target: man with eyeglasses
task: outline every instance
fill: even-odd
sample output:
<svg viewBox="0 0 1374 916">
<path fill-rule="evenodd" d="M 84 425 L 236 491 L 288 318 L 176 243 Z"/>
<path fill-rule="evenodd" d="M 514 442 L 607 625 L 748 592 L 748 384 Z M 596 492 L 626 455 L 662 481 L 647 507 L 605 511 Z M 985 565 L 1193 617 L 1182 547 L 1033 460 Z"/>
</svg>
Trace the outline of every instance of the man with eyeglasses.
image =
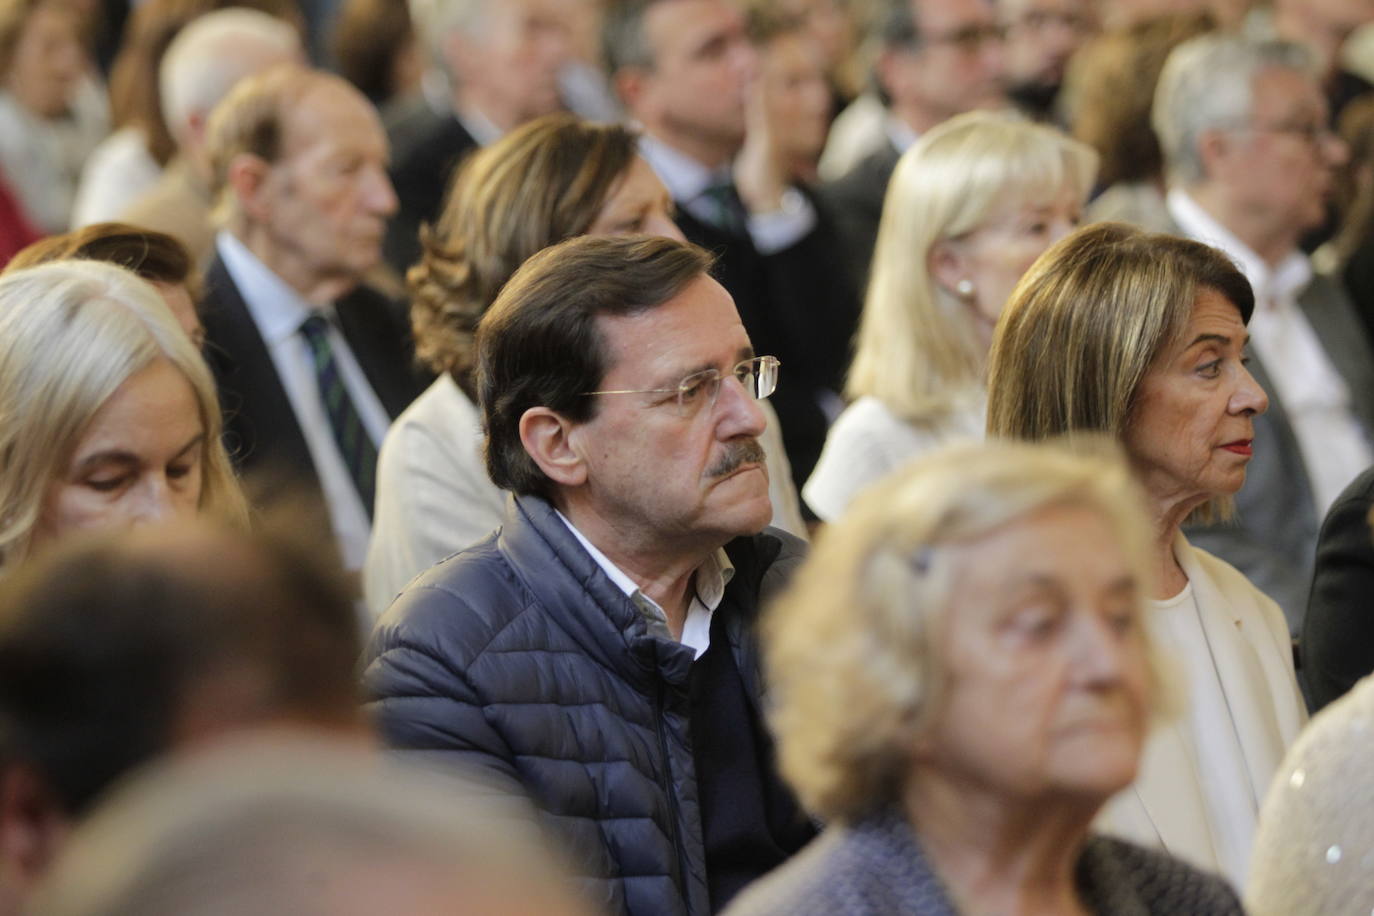
<svg viewBox="0 0 1374 916">
<path fill-rule="evenodd" d="M 775 357 L 755 353 L 729 295 L 709 274 L 712 258 L 700 248 L 669 239 L 580 237 L 537 254 L 516 273 L 482 320 L 477 337 L 477 374 L 490 478 L 512 494 L 503 527 L 491 537 L 443 562 L 411 583 L 377 624 L 366 654 L 365 686 L 386 743 L 465 766 L 489 778 L 496 791 L 531 800 L 570 857 L 592 900 L 604 912 L 654 916 L 717 912 L 743 886 L 779 864 L 811 838 L 814 830 L 774 771 L 772 745 L 763 723 L 755 622 L 760 605 L 782 586 L 803 557 L 803 543 L 766 525 L 772 511 L 759 437 L 765 425 L 757 400 L 774 392 L 780 367 Z"/>
<path fill-rule="evenodd" d="M 744 17 L 732 0 L 624 0 L 607 8 L 604 34 L 607 68 L 628 113 L 643 129 L 640 151 L 671 193 L 678 209 L 674 219 L 687 239 L 719 255 L 715 273 L 735 301 L 743 323 L 755 345 L 788 364 L 790 383 L 774 401 L 793 477 L 804 481 L 818 459 L 849 358 L 849 343 L 857 327 L 857 298 L 840 255 L 840 243 L 826 214 L 818 210 L 808 192 L 790 183 L 785 155 L 763 99 L 756 54 L 747 37 Z"/>
<path fill-rule="evenodd" d="M 873 75 L 887 102 L 882 138 L 875 149 L 841 177 L 823 187 L 820 196 L 835 220 L 847 264 L 860 288 L 866 284 L 888 182 L 899 158 L 925 132 L 953 116 L 973 109 L 1006 106 L 1004 87 L 1004 31 L 991 0 L 880 0 L 869 42 L 878 49 Z"/>
<path fill-rule="evenodd" d="M 1005 29 L 1005 70 L 1008 96 L 1023 113 L 1034 120 L 1064 124 L 1064 113 L 1058 110 L 1060 92 L 1069 60 L 1096 29 L 1095 12 L 1089 0 L 998 0 L 998 15 Z"/>
<path fill-rule="evenodd" d="M 1163 152 L 1169 186 L 1166 205 L 1174 226 L 1163 228 L 1218 247 L 1235 261 L 1254 287 L 1256 306 L 1250 323 L 1249 370 L 1269 395 L 1268 411 L 1255 419 L 1255 448 L 1245 484 L 1236 498 L 1238 522 L 1189 531 L 1190 540 L 1229 561 L 1282 606 L 1294 634 L 1299 634 L 1305 612 L 1320 521 L 1345 486 L 1374 461 L 1374 357 L 1349 298 L 1334 281 L 1314 271 L 1298 243 L 1304 232 L 1321 223 L 1332 191 L 1333 169 L 1346 161 L 1346 148 L 1327 128 L 1327 108 L 1308 50 L 1293 43 L 1217 34 L 1192 39 L 1176 48 L 1164 64 L 1151 117 Z"/>
</svg>

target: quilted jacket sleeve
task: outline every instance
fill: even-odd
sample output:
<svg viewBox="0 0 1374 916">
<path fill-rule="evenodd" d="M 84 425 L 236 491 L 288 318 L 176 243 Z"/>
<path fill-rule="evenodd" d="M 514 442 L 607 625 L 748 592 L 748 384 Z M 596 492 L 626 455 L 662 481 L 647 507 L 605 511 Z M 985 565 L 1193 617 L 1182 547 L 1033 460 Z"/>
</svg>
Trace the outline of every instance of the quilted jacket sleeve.
<svg viewBox="0 0 1374 916">
<path fill-rule="evenodd" d="M 416 588 L 403 595 L 373 633 L 366 655 L 363 683 L 367 707 L 386 746 L 469 772 L 498 794 L 527 797 L 516 771 L 513 752 L 490 722 L 480 688 L 467 676 L 472 661 L 490 641 L 466 630 L 462 640 L 447 637 L 443 623 L 457 614 L 480 619 L 480 613 L 464 605 L 448 590 Z"/>
</svg>

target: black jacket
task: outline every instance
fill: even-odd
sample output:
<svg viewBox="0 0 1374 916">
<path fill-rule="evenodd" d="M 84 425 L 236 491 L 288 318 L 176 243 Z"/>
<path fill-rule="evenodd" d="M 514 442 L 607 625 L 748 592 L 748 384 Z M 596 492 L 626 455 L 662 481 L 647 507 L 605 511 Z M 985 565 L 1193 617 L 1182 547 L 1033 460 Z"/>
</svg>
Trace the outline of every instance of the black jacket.
<svg viewBox="0 0 1374 916">
<path fill-rule="evenodd" d="M 320 497 L 318 479 L 306 441 L 267 347 L 242 296 L 221 260 L 217 256 L 206 271 L 204 295 L 199 309 L 206 329 L 206 356 L 216 378 L 225 417 L 225 444 L 239 471 L 246 475 L 267 471 L 281 483 L 300 480 L 310 485 Z M 414 365 L 410 335 L 401 310 L 378 291 L 360 286 L 336 302 L 338 325 L 365 376 L 388 415 L 394 418 L 422 391 L 427 381 Z"/>
<path fill-rule="evenodd" d="M 512 497 L 503 527 L 484 541 L 435 566 L 406 589 L 378 623 L 365 654 L 364 689 L 386 742 L 393 747 L 422 751 L 489 776 L 503 791 L 532 799 L 573 861 L 593 903 L 610 913 L 663 916 L 708 914 L 710 906 L 688 707 L 692 649 L 651 635 L 641 613 L 580 545 L 548 503 L 535 497 Z M 771 529 L 725 546 L 736 571 L 715 614 L 724 617 L 728 641 L 749 698 L 757 707 L 761 694 L 754 624 L 759 605 L 779 588 L 803 557 L 804 543 Z"/>
<path fill-rule="evenodd" d="M 387 115 L 386 127 L 392 158 L 389 172 L 398 200 L 398 213 L 389 223 L 383 245 L 385 260 L 402 278 L 423 253 L 418 236 L 421 224 L 437 222 L 454 170 L 479 145 L 453 114 L 437 114 L 425 98 L 418 96 Z"/>
</svg>

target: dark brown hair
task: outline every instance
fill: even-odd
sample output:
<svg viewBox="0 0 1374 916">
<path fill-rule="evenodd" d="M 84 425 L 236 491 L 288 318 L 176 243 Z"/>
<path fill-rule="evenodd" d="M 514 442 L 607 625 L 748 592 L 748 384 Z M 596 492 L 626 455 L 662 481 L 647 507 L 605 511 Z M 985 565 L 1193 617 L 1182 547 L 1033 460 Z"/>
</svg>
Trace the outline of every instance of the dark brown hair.
<svg viewBox="0 0 1374 916">
<path fill-rule="evenodd" d="M 552 495 L 552 484 L 524 449 L 518 428 L 522 415 L 532 407 L 544 406 L 577 423 L 593 418 L 597 400 L 583 395 L 596 389 L 609 368 L 596 318 L 603 315 L 632 315 L 664 304 L 712 267 L 712 255 L 694 245 L 665 238 L 640 236 L 616 237 L 579 236 L 536 254 L 517 271 L 482 319 L 477 332 L 476 382 L 487 436 L 485 457 L 489 476 L 498 487 L 522 494 Z"/>
<path fill-rule="evenodd" d="M 1163 173 L 1163 155 L 1151 124 L 1151 111 L 1158 77 L 1171 50 L 1188 39 L 1215 29 L 1217 24 L 1208 12 L 1160 16 L 1095 38 L 1074 56 L 1066 76 L 1065 93 L 1075 138 L 1095 148 L 1101 157 L 1098 178 L 1100 187 L 1123 182 L 1161 180 Z"/>
<path fill-rule="evenodd" d="M 103 261 L 124 267 L 149 282 L 183 285 L 195 302 L 199 299 L 197 278 L 193 275 L 191 258 L 183 244 L 171 235 L 123 223 L 111 222 L 93 224 L 68 233 L 47 237 L 24 248 L 6 265 L 4 273 L 58 260 L 79 259 Z"/>
<path fill-rule="evenodd" d="M 401 0 L 346 0 L 340 5 L 331 36 L 331 45 L 338 72 L 379 106 L 393 96 L 397 88 L 393 84 L 396 55 L 414 35 L 407 4 Z"/>
<path fill-rule="evenodd" d="M 354 667 L 360 649 L 355 612 L 337 569 L 298 533 L 308 527 L 272 519 L 253 536 L 199 522 L 190 526 L 103 534 L 62 544 L 0 580 L 0 760 L 28 763 L 43 776 L 68 815 L 81 815 L 115 778 L 175 744 L 178 725 L 204 689 L 228 682 L 237 688 L 209 712 L 218 721 L 196 725 L 226 729 L 285 719 L 350 730 L 357 728 L 357 694 Z"/>
<path fill-rule="evenodd" d="M 458 172 L 437 225 L 422 229 L 423 258 L 406 275 L 411 298 L 411 319 L 418 357 L 437 372 L 449 373 L 472 396 L 473 338 L 480 318 L 518 267 L 538 251 L 589 230 L 607 197 L 630 168 L 636 156 L 636 134 L 621 126 L 586 122 L 565 114 L 546 116 L 525 125 L 471 157 Z"/>
</svg>

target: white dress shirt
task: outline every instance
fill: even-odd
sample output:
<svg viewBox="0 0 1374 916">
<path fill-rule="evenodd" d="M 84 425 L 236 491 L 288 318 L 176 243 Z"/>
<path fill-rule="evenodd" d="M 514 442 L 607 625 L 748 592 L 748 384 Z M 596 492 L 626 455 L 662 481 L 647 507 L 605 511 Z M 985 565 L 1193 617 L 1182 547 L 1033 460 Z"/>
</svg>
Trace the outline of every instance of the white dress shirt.
<svg viewBox="0 0 1374 916">
<path fill-rule="evenodd" d="M 1313 277 L 1309 259 L 1297 249 L 1272 268 L 1180 189 L 1170 190 L 1166 202 L 1171 216 L 1189 236 L 1225 251 L 1247 277 L 1255 291 L 1256 309 L 1248 326 L 1252 347 L 1262 361 L 1297 440 L 1311 486 L 1317 515 L 1322 518 L 1348 483 L 1374 462 L 1368 434 L 1352 411 L 1348 385 L 1330 359 L 1296 299 Z"/>
<path fill-rule="evenodd" d="M 710 625 L 713 614 L 722 601 L 726 587 L 736 571 L 723 548 L 716 550 L 694 573 L 692 586 L 693 594 L 684 625 L 681 643 L 694 651 L 694 658 L 699 659 L 710 646 Z M 558 517 L 615 585 L 621 589 L 646 619 L 651 632 L 664 639 L 673 640 L 665 613 L 659 605 L 641 591 L 634 581 L 620 569 L 594 545 L 560 512 L 555 510 Z"/>
<path fill-rule="evenodd" d="M 315 311 L 328 319 L 327 336 L 343 382 L 373 443 L 380 444 L 389 424 L 389 417 L 336 324 L 333 306 L 309 304 L 232 235 L 221 231 L 216 238 L 216 249 L 244 301 L 267 348 L 308 446 L 326 501 L 343 562 L 349 570 L 360 570 L 365 560 L 370 532 L 369 516 L 338 446 L 318 389 L 312 352 L 299 327 Z"/>
<path fill-rule="evenodd" d="M 646 133 L 641 138 L 639 146 L 640 152 L 666 186 L 674 201 L 698 220 L 714 225 L 716 218 L 716 203 L 708 196 L 709 189 L 733 180 L 729 166 L 713 171 L 686 154 L 670 147 Z M 782 251 L 795 244 L 814 228 L 818 216 L 809 200 L 795 188 L 789 187 L 784 193 L 780 210 L 771 213 L 749 214 L 747 228 L 754 246 L 760 254 L 767 255 Z"/>
</svg>

